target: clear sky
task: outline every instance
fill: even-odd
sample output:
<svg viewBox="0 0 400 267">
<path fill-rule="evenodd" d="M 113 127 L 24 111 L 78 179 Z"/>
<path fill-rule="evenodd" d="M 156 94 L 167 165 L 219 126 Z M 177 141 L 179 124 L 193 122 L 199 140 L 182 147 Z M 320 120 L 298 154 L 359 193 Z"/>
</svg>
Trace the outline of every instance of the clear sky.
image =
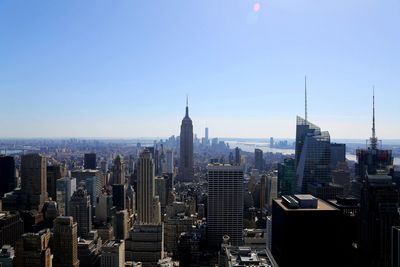
<svg viewBox="0 0 400 267">
<path fill-rule="evenodd" d="M 313 0 L 142 0 L 42 0 L 38 1 L 0 0 L 0 137 L 162 137 L 179 134 L 180 122 L 184 115 L 186 93 L 190 99 L 190 111 L 196 133 L 201 137 L 206 123 L 210 129 L 210 136 L 229 137 L 294 137 L 296 115 L 304 115 L 304 74 L 308 77 L 309 99 L 309 120 L 330 132 L 332 138 L 369 138 L 371 123 L 372 86 L 376 85 L 377 109 L 377 133 L 380 138 L 400 139 L 400 0 L 337 0 L 333 1 Z"/>
</svg>

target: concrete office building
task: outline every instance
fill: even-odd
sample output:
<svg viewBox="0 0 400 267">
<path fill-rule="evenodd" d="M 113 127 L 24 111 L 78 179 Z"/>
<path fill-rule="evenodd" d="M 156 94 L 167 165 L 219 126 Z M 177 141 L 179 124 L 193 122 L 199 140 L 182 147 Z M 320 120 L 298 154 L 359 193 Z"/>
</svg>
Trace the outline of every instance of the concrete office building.
<svg viewBox="0 0 400 267">
<path fill-rule="evenodd" d="M 189 108 L 187 102 L 186 110 L 186 114 L 182 121 L 181 127 L 180 138 L 180 150 L 179 169 L 178 180 L 184 182 L 192 182 L 194 177 L 193 160 L 193 126 L 191 118 L 189 116 Z"/>
<path fill-rule="evenodd" d="M 228 235 L 231 239 L 232 245 L 238 246 L 242 244 L 243 216 L 243 184 L 244 176 L 242 167 L 237 165 L 211 164 L 208 167 L 208 216 L 207 220 L 208 234 L 207 238 L 209 243 L 209 249 L 218 250 L 223 236 Z"/>
<path fill-rule="evenodd" d="M 78 226 L 76 222 L 73 222 L 73 217 L 66 217 L 60 216 L 55 219 L 54 224 L 54 230 L 52 245 L 54 257 L 53 260 L 53 267 L 79 267 L 78 252 L 78 236 L 77 232 Z"/>
<path fill-rule="evenodd" d="M 72 195 L 70 202 L 70 215 L 73 217 L 74 221 L 78 223 L 78 236 L 83 238 L 87 237 L 92 229 L 92 207 L 90 201 L 90 197 L 85 189 L 80 188 Z"/>
<path fill-rule="evenodd" d="M 101 249 L 102 253 L 101 254 L 101 267 L 124 267 L 125 265 L 125 244 L 124 240 L 115 240 L 105 243 Z"/>
</svg>

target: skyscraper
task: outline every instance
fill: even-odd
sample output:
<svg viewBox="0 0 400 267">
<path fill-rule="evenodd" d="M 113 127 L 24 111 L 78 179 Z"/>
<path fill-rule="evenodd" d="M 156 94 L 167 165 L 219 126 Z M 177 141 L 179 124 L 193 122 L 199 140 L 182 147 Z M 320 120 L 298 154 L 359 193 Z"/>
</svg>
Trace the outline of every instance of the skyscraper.
<svg viewBox="0 0 400 267">
<path fill-rule="evenodd" d="M 208 167 L 208 219 L 207 217 L 208 237 L 209 247 L 213 250 L 218 250 L 222 241 L 223 235 L 228 235 L 233 245 L 238 246 L 242 244 L 243 216 L 243 182 L 244 178 L 243 169 L 241 166 L 233 165 L 228 165 L 210 164 Z"/>
<path fill-rule="evenodd" d="M 378 173 L 373 175 L 367 175 L 361 189 L 360 210 L 360 230 L 359 243 L 361 266 L 390 266 L 391 236 L 392 226 L 398 226 L 400 222 L 399 217 L 399 191 L 393 183 L 392 178 L 384 173 Z"/>
<path fill-rule="evenodd" d="M 255 149 L 255 168 L 259 170 L 261 173 L 264 169 L 265 164 L 263 156 L 263 151 L 260 149 Z"/>
<path fill-rule="evenodd" d="M 51 252 L 49 247 L 49 243 L 51 234 L 49 229 L 45 229 L 37 233 L 27 233 L 23 235 L 21 239 L 17 242 L 16 249 L 16 258 L 15 267 L 52 267 L 52 257 Z"/>
<path fill-rule="evenodd" d="M 207 126 L 205 129 L 205 144 L 208 145 L 209 143 L 209 129 Z"/>
<path fill-rule="evenodd" d="M 46 159 L 44 156 L 37 154 L 29 154 L 21 156 L 21 202 L 26 210 L 34 209 L 41 210 L 44 203 L 47 199 L 48 193 L 47 195 Z"/>
<path fill-rule="evenodd" d="M 178 179 L 183 182 L 192 182 L 194 173 L 193 166 L 193 126 L 192 121 L 189 116 L 189 112 L 188 101 L 187 103 L 186 110 L 186 114 L 183 120 L 182 120 L 180 136 L 180 151 L 179 172 Z"/>
<path fill-rule="evenodd" d="M 55 219 L 54 223 L 53 250 L 54 257 L 53 260 L 53 267 L 79 267 L 78 252 L 78 244 L 77 223 L 73 221 L 73 217 L 66 217 L 60 216 Z"/>
<path fill-rule="evenodd" d="M 155 196 L 154 164 L 150 150 L 145 149 L 141 154 L 138 160 L 137 165 L 138 174 L 137 189 L 137 197 L 138 219 L 142 223 L 159 223 L 160 214 L 160 204 Z"/>
<path fill-rule="evenodd" d="M 110 241 L 103 245 L 102 249 L 101 262 L 101 267 L 124 267 L 125 265 L 125 243 L 123 240 L 113 241 L 115 240 L 111 241 Z"/>
<path fill-rule="evenodd" d="M 237 146 L 235 149 L 235 163 L 236 165 L 240 165 L 241 163 L 241 159 L 240 150 Z"/>
<path fill-rule="evenodd" d="M 96 155 L 95 153 L 85 153 L 84 156 L 84 168 L 87 169 L 91 169 L 95 170 L 97 168 Z"/>
<path fill-rule="evenodd" d="M 61 165 L 57 163 L 53 163 L 53 165 L 49 166 L 47 166 L 47 189 L 48 197 L 51 197 L 54 201 L 56 198 L 56 186 L 57 180 L 64 176 L 65 176 L 65 174 Z"/>
<path fill-rule="evenodd" d="M 113 171 L 113 184 L 125 184 L 125 170 L 123 158 L 119 155 L 115 158 L 114 162 Z"/>
<path fill-rule="evenodd" d="M 70 202 L 70 215 L 73 217 L 74 221 L 78 223 L 78 236 L 83 238 L 87 237 L 89 233 L 92 229 L 92 207 L 90 203 L 90 197 L 85 189 L 79 188 L 72 196 Z"/>
<path fill-rule="evenodd" d="M 378 170 L 383 170 L 388 171 L 387 168 L 393 165 L 393 158 L 391 150 L 386 150 L 378 148 L 378 137 L 376 136 L 375 113 L 375 93 L 373 96 L 373 107 L 372 130 L 372 135 L 370 139 L 369 147 L 365 149 L 358 149 L 356 153 L 357 155 L 356 171 L 356 175 L 358 180 L 363 180 L 366 174 L 376 174 Z"/>
<path fill-rule="evenodd" d="M 4 156 L 0 155 L 0 198 L 2 198 L 4 194 L 13 191 L 16 186 L 15 167 L 15 162 L 13 157 L 9 156 Z"/>
<path fill-rule="evenodd" d="M 300 266 L 318 267 L 322 266 L 326 267 L 347 266 L 348 262 L 345 262 L 342 254 L 338 252 L 342 245 L 340 237 L 338 236 L 339 230 L 340 211 L 331 205 L 310 195 L 296 195 L 292 196 L 283 196 L 282 199 L 274 199 L 272 207 L 272 253 L 279 266 L 285 267 Z"/>
<path fill-rule="evenodd" d="M 279 196 L 284 195 L 292 195 L 296 193 L 297 187 L 296 173 L 295 164 L 295 160 L 292 158 L 287 158 L 289 159 L 285 159 L 283 163 L 279 163 L 278 166 L 278 194 Z"/>
<path fill-rule="evenodd" d="M 298 186 L 298 192 L 307 193 L 307 187 L 309 183 L 327 183 L 331 181 L 330 173 L 331 174 L 330 166 L 331 150 L 330 136 L 328 132 L 322 132 L 319 127 L 300 117 L 297 117 L 296 138 L 296 149 L 295 153 L 296 161 L 296 171 Z"/>
<path fill-rule="evenodd" d="M 71 198 L 73 194 L 76 190 L 76 178 L 64 177 L 62 178 L 57 180 L 56 183 L 56 199 L 58 206 L 58 208 L 60 215 L 65 216 L 70 214 L 69 209 L 70 211 L 69 203 Z"/>
</svg>

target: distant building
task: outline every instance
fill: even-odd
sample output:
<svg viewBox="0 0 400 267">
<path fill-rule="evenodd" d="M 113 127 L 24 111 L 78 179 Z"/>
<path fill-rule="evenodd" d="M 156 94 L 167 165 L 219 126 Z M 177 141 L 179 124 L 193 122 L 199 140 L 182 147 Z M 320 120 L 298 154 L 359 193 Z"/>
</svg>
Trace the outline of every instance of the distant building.
<svg viewBox="0 0 400 267">
<path fill-rule="evenodd" d="M 116 184 L 112 185 L 112 194 L 113 204 L 116 208 L 118 210 L 125 210 L 126 208 L 126 186 L 123 184 Z"/>
<path fill-rule="evenodd" d="M 285 159 L 283 163 L 279 163 L 278 166 L 278 194 L 279 196 L 286 195 L 291 195 L 296 193 L 297 191 L 297 182 L 296 175 L 295 160 L 292 158 L 287 158 L 289 159 Z"/>
<path fill-rule="evenodd" d="M 113 184 L 124 184 L 126 183 L 125 174 L 125 167 L 123 158 L 119 155 L 115 158 L 113 168 Z"/>
<path fill-rule="evenodd" d="M 10 156 L 6 156 L 0 155 L 0 199 L 2 198 L 4 194 L 13 191 L 16 186 L 16 173 L 15 162 L 14 157 Z"/>
<path fill-rule="evenodd" d="M 241 159 L 240 150 L 237 146 L 235 149 L 235 163 L 236 165 L 240 165 L 241 163 Z"/>
<path fill-rule="evenodd" d="M 296 139 L 296 171 L 298 186 L 298 192 L 307 193 L 307 185 L 310 183 L 326 183 L 331 182 L 331 172 L 330 168 L 331 160 L 331 149 L 330 136 L 328 132 L 321 132 L 321 129 L 317 126 L 312 124 L 308 121 L 297 116 Z"/>
<path fill-rule="evenodd" d="M 141 262 L 143 267 L 150 267 L 157 266 L 158 261 L 164 258 L 164 244 L 163 240 L 164 232 L 163 225 L 161 224 L 151 225 L 153 224 L 135 224 L 131 230 L 130 229 L 129 237 L 126 241 L 126 246 L 125 250 L 126 256 L 126 260 L 129 261 Z"/>
<path fill-rule="evenodd" d="M 96 153 L 85 153 L 84 156 L 84 167 L 85 169 L 89 169 L 93 170 L 97 169 Z"/>
<path fill-rule="evenodd" d="M 24 232 L 24 223 L 18 213 L 12 213 L 4 211 L 0 211 L 0 246 L 7 245 L 15 246 L 16 243 L 21 237 Z"/>
<path fill-rule="evenodd" d="M 255 149 L 255 169 L 259 170 L 261 173 L 265 168 L 265 162 L 263 156 L 263 151 L 259 149 Z"/>
<path fill-rule="evenodd" d="M 70 200 L 73 194 L 76 190 L 77 189 L 76 182 L 76 178 L 67 177 L 63 177 L 63 178 L 57 180 L 56 183 L 56 199 L 58 206 L 58 208 L 60 215 L 65 216 L 70 214 L 70 211 L 69 206 Z"/>
<path fill-rule="evenodd" d="M 52 256 L 51 251 L 49 247 L 49 243 L 51 234 L 49 229 L 40 231 L 39 233 L 27 233 L 23 235 L 21 239 L 17 242 L 16 249 L 16 256 L 15 267 L 52 267 Z"/>
<path fill-rule="evenodd" d="M 346 161 L 346 144 L 332 143 L 331 144 L 331 161 L 330 166 L 331 170 L 335 170 L 338 164 L 338 163 L 342 163 Z"/>
<path fill-rule="evenodd" d="M 313 267 L 332 267 L 341 266 L 343 262 L 342 255 L 337 253 L 342 244 L 340 237 L 337 234 L 339 227 L 340 211 L 327 203 L 310 195 L 296 195 L 292 196 L 282 196 L 282 199 L 277 199 L 273 201 L 272 222 L 272 254 L 280 267 L 304 266 Z"/>
<path fill-rule="evenodd" d="M 253 249 L 249 247 L 244 246 L 244 247 L 231 246 L 230 244 L 224 244 L 221 246 L 221 250 L 219 254 L 218 267 L 248 266 L 271 267 L 278 267 L 278 266 L 270 252 L 264 248 L 265 249 Z"/>
<path fill-rule="evenodd" d="M 186 110 L 186 114 L 183 120 L 182 120 L 180 136 L 180 150 L 179 169 L 178 180 L 184 182 L 192 182 L 194 177 L 193 160 L 193 126 L 192 121 L 189 116 L 189 108 L 187 103 Z"/>
<path fill-rule="evenodd" d="M 151 154 L 149 150 L 144 150 L 141 154 L 138 160 L 137 165 L 138 172 L 137 191 L 137 197 L 138 219 L 141 223 L 157 223 L 161 222 L 161 217 L 160 204 L 157 197 L 155 195 L 155 180 L 154 182 L 155 175 L 154 162 Z"/>
<path fill-rule="evenodd" d="M 47 166 L 46 159 L 44 156 L 37 154 L 28 154 L 21 157 L 21 203 L 24 209 L 29 210 L 34 209 L 41 210 L 44 203 L 48 198 L 47 189 Z"/>
<path fill-rule="evenodd" d="M 125 265 L 125 243 L 122 239 L 117 241 L 110 241 L 104 244 L 101 250 L 102 251 L 101 258 L 101 267 L 124 267 Z"/>
<path fill-rule="evenodd" d="M 312 195 L 323 200 L 329 200 L 336 199 L 336 197 L 344 194 L 344 188 L 340 185 L 332 183 L 328 183 L 324 184 L 320 183 L 309 183 L 307 189 L 308 192 Z"/>
<path fill-rule="evenodd" d="M 48 197 L 50 197 L 54 200 L 56 200 L 56 188 L 57 180 L 65 176 L 64 168 L 60 165 L 57 162 L 56 164 L 49 166 L 47 166 L 47 189 Z"/>
<path fill-rule="evenodd" d="M 77 230 L 78 226 L 76 222 L 74 223 L 72 217 L 61 217 L 56 218 L 54 222 L 54 233 L 53 238 L 52 245 L 54 257 L 53 260 L 53 267 L 79 267 L 78 252 L 78 237 Z"/>
<path fill-rule="evenodd" d="M 114 235 L 116 240 L 124 240 L 128 238 L 129 234 L 129 215 L 127 211 L 128 210 L 119 210 L 114 217 L 114 222 L 113 226 L 114 230 Z"/>
<path fill-rule="evenodd" d="M 78 223 L 78 236 L 83 238 L 87 237 L 92 229 L 92 207 L 90 201 L 90 197 L 85 189 L 80 188 L 72 195 L 70 202 L 70 215 L 73 217 L 74 221 Z"/>
<path fill-rule="evenodd" d="M 242 166 L 232 165 L 209 164 L 208 167 L 208 215 L 207 219 L 208 235 L 207 239 L 209 244 L 209 248 L 215 250 L 219 249 L 221 243 L 222 237 L 226 235 L 230 236 L 232 244 L 236 246 L 241 245 L 243 242 L 242 229 L 243 231 L 243 185 L 244 177 Z"/>
<path fill-rule="evenodd" d="M 101 238 L 99 238 L 97 231 L 92 231 L 86 239 L 82 238 L 78 239 L 78 258 L 80 262 L 80 267 L 87 266 L 100 267 L 100 250 L 102 246 L 102 242 Z"/>
</svg>

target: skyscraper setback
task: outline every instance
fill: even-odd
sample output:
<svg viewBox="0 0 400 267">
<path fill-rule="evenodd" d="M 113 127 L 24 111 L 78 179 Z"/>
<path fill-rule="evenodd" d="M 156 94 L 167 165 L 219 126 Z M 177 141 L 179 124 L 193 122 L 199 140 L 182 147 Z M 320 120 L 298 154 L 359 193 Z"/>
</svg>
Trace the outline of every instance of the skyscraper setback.
<svg viewBox="0 0 400 267">
<path fill-rule="evenodd" d="M 182 121 L 180 135 L 180 152 L 179 169 L 179 173 L 178 180 L 184 182 L 192 182 L 194 174 L 193 163 L 193 126 L 191 118 L 189 116 L 189 108 L 187 100 L 186 111 L 186 115 Z"/>
</svg>

